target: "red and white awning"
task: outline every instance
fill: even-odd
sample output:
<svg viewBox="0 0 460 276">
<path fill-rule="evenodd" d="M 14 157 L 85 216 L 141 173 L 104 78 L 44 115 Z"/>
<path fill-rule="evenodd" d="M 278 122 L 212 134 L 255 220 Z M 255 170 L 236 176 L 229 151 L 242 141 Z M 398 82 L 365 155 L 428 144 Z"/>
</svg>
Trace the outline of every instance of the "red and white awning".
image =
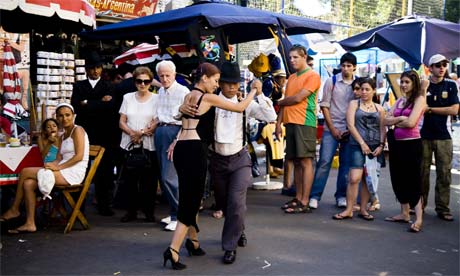
<svg viewBox="0 0 460 276">
<path fill-rule="evenodd" d="M 7 101 L 3 108 L 3 113 L 13 119 L 18 119 L 29 115 L 24 109 L 20 103 L 21 95 L 21 91 L 20 80 L 11 46 L 6 41 L 3 50 L 3 63 L 4 61 L 3 70 L 3 90 L 4 96 Z"/>
<path fill-rule="evenodd" d="M 132 65 L 137 65 L 150 63 L 156 60 L 171 59 L 171 56 L 167 53 L 162 55 L 159 48 L 157 44 L 142 43 L 130 49 L 121 55 L 114 59 L 114 65 L 118 66 L 123 63 L 128 63 Z M 177 53 L 181 57 L 189 57 L 196 54 L 196 52 L 188 47 L 184 44 L 174 44 L 169 46 L 172 50 L 170 51 Z"/>
<path fill-rule="evenodd" d="M 89 27 L 95 28 L 96 24 L 96 17 L 94 8 L 85 0 L 0 0 L 0 10 L 12 11 L 18 8 L 24 12 L 30 14 L 48 17 L 51 17 L 55 15 L 62 19 L 76 22 L 80 22 Z M 34 22 L 30 24 L 40 24 L 40 22 Z M 21 18 L 17 19 L 21 21 Z"/>
</svg>

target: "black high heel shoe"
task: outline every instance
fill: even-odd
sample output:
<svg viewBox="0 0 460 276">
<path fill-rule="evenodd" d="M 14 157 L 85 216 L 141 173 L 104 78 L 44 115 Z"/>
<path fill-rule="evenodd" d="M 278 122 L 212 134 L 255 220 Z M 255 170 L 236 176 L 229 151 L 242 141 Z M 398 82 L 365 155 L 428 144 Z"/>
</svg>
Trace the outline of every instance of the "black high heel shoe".
<svg viewBox="0 0 460 276">
<path fill-rule="evenodd" d="M 206 254 L 206 253 L 199 245 L 196 249 L 193 242 L 197 242 L 198 244 L 198 241 L 196 240 L 187 239 L 185 245 L 186 249 L 187 249 L 189 256 L 193 256 L 191 255 L 198 256 L 202 256 Z"/>
<path fill-rule="evenodd" d="M 168 260 L 170 260 L 172 268 L 175 270 L 182 270 L 186 268 L 186 265 L 179 262 L 179 252 L 174 249 L 170 247 L 169 246 L 163 254 L 164 260 L 163 266 L 165 267 Z M 178 256 L 178 260 L 176 261 L 174 261 L 173 255 L 171 251 L 175 252 Z"/>
</svg>

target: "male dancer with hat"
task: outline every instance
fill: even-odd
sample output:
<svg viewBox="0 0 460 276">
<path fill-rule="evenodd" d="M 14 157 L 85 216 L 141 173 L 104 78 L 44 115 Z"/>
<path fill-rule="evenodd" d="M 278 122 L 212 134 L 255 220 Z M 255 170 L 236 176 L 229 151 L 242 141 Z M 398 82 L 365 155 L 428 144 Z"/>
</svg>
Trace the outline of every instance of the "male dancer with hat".
<svg viewBox="0 0 460 276">
<path fill-rule="evenodd" d="M 251 169 L 251 160 L 247 148 L 247 141 L 245 141 L 245 117 L 253 117 L 259 120 L 268 122 L 276 120 L 276 113 L 273 107 L 271 100 L 262 94 L 262 83 L 257 79 L 251 83 L 251 90 L 255 88 L 257 101 L 252 101 L 243 114 L 216 108 L 214 135 L 215 140 L 211 146 L 210 168 L 211 180 L 214 186 L 217 205 L 222 207 L 225 219 L 222 234 L 222 247 L 225 252 L 223 258 L 224 264 L 232 264 L 236 259 L 236 246 L 245 247 L 247 242 L 244 232 L 247 188 L 252 184 Z M 236 102 L 240 97 L 240 70 L 237 63 L 223 62 L 221 69 L 221 76 L 219 82 L 221 91 L 220 96 L 229 101 Z M 192 116 L 197 112 L 196 107 L 185 104 L 179 110 Z"/>
<path fill-rule="evenodd" d="M 116 153 L 119 146 L 117 142 L 118 124 L 118 117 L 115 102 L 112 98 L 113 96 L 113 86 L 108 82 L 101 79 L 102 67 L 103 63 L 96 51 L 91 51 L 85 60 L 85 64 L 87 79 L 75 83 L 73 87 L 73 91 L 71 99 L 71 104 L 75 108 L 76 118 L 76 123 L 84 128 L 88 135 L 90 144 L 103 146 L 106 150 L 96 173 L 95 178 L 95 186 L 98 210 L 99 214 L 105 216 L 112 216 L 114 213 L 111 208 L 113 196 L 115 158 L 114 153 Z"/>
<path fill-rule="evenodd" d="M 453 153 L 453 145 L 451 136 L 447 128 L 447 120 L 448 116 L 457 114 L 459 109 L 459 101 L 457 87 L 454 81 L 445 78 L 449 62 L 444 55 L 436 54 L 429 59 L 430 80 L 430 84 L 427 91 L 427 107 L 425 111 L 423 125 L 421 131 L 423 149 L 422 172 L 422 183 L 423 205 L 425 209 L 427 203 L 430 184 L 430 168 L 434 152 L 436 171 L 435 202 L 435 210 L 439 218 L 448 221 L 453 221 L 453 217 L 449 208 L 451 177 L 451 172 Z"/>
<path fill-rule="evenodd" d="M 214 186 L 216 200 L 219 206 L 222 206 L 225 219 L 222 234 L 222 247 L 225 252 L 223 262 L 227 264 L 233 263 L 236 258 L 236 246 L 246 246 L 246 238 L 243 232 L 245 223 L 244 221 L 246 209 L 246 195 L 248 187 L 252 184 L 251 169 L 251 160 L 247 150 L 247 144 L 245 140 L 245 116 L 268 122 L 276 120 L 276 114 L 270 99 L 263 95 L 261 81 L 255 80 L 251 85 L 251 90 L 256 89 L 257 102 L 253 100 L 244 113 L 230 112 L 216 107 L 215 128 L 215 139 L 210 160 L 210 167 L 211 179 Z M 239 97 L 240 77 L 240 70 L 237 63 L 224 62 L 222 66 L 219 84 L 221 91 L 220 96 L 230 101 L 237 102 Z"/>
</svg>

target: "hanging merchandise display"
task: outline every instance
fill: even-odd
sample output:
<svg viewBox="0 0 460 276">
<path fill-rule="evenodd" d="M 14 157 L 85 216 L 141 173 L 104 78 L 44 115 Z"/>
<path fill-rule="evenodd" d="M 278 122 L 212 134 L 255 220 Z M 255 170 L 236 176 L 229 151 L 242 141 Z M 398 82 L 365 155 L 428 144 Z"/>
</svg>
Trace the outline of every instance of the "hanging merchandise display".
<svg viewBox="0 0 460 276">
<path fill-rule="evenodd" d="M 74 54 L 68 53 L 59 53 L 40 51 L 37 54 L 37 97 L 39 101 L 37 107 L 38 121 L 54 116 L 56 105 L 63 102 L 70 103 L 70 99 L 72 94 L 73 84 L 75 81 L 75 65 Z"/>
</svg>

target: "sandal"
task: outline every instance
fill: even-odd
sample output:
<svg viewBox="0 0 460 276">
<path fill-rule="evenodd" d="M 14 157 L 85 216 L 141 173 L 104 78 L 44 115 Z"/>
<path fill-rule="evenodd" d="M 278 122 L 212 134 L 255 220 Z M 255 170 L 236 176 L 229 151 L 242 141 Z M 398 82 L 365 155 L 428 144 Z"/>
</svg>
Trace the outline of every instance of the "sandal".
<svg viewBox="0 0 460 276">
<path fill-rule="evenodd" d="M 409 232 L 414 233 L 419 233 L 421 230 L 421 226 L 418 226 L 414 223 L 413 223 L 408 230 Z"/>
<path fill-rule="evenodd" d="M 445 213 L 438 213 L 437 216 L 441 219 L 447 221 L 452 221 L 454 220 L 453 215 L 447 212 Z"/>
<path fill-rule="evenodd" d="M 285 210 L 290 208 L 294 208 L 300 205 L 302 205 L 300 201 L 297 198 L 293 198 L 293 199 L 285 203 L 281 208 L 281 209 Z"/>
<path fill-rule="evenodd" d="M 373 221 L 374 219 L 374 217 L 372 215 L 368 214 L 360 214 L 362 213 L 358 214 L 358 217 L 363 219 L 367 221 Z"/>
<path fill-rule="evenodd" d="M 380 210 L 381 206 L 380 202 L 378 201 L 380 200 L 374 200 L 371 204 L 368 209 L 368 211 L 376 211 Z"/>
<path fill-rule="evenodd" d="M 351 216 L 344 216 L 339 213 L 340 214 L 336 214 L 332 216 L 332 219 L 336 220 L 340 220 L 351 219 L 353 218 L 352 214 Z"/>
<path fill-rule="evenodd" d="M 285 213 L 290 214 L 306 213 L 310 213 L 312 212 L 309 206 L 308 205 L 304 205 L 300 202 L 298 202 L 299 205 L 295 207 L 292 207 L 285 209 Z"/>
</svg>

